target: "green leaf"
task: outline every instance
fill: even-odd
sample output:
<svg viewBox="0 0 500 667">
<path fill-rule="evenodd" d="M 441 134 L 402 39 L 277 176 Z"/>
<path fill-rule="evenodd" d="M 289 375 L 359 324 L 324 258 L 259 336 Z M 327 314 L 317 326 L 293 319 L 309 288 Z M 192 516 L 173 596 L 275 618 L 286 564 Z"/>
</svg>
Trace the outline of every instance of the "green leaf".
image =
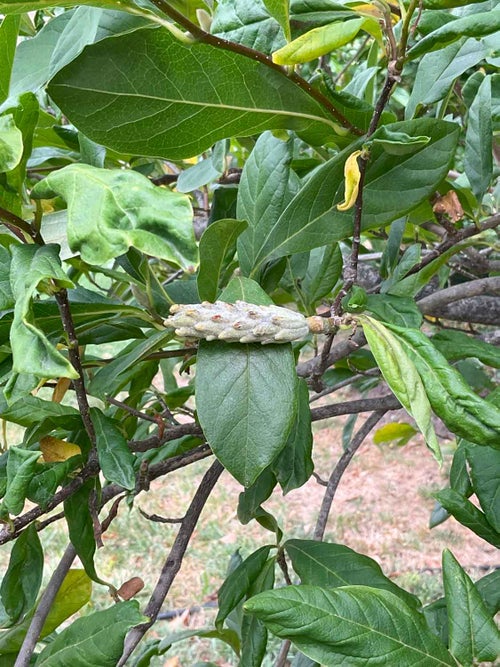
<svg viewBox="0 0 500 667">
<path fill-rule="evenodd" d="M 470 471 L 470 476 L 474 491 L 489 523 L 500 533 L 500 450 L 471 443 L 465 444 L 465 452 Z"/>
<path fill-rule="evenodd" d="M 441 454 L 438 441 L 431 420 L 432 413 L 424 384 L 415 366 L 403 348 L 398 338 L 381 323 L 364 315 L 358 317 L 361 323 L 370 348 L 387 383 L 402 405 L 415 420 L 418 427 L 424 436 L 427 444 L 437 459 L 441 462 Z"/>
<path fill-rule="evenodd" d="M 225 266 L 231 260 L 236 248 L 236 239 L 247 227 L 246 221 L 230 219 L 221 219 L 209 225 L 201 237 L 199 246 L 200 264 L 197 280 L 198 292 L 201 300 L 215 301 L 218 297 L 220 280 Z"/>
<path fill-rule="evenodd" d="M 282 27 L 262 0 L 255 0 L 249 4 L 246 0 L 220 0 L 215 9 L 211 26 L 211 32 L 222 38 L 250 47 L 267 54 L 281 47 L 286 42 Z M 276 9 L 276 5 L 285 3 L 281 0 L 267 0 L 274 6 L 270 9 Z M 283 19 L 283 10 L 279 17 Z"/>
<path fill-rule="evenodd" d="M 0 27 L 0 62 L 2 62 L 2 67 L 0 71 L 0 104 L 6 99 L 8 95 L 12 66 L 16 49 L 20 19 L 18 16 L 5 16 L 1 22 Z"/>
<path fill-rule="evenodd" d="M 434 411 L 455 434 L 479 444 L 499 447 L 498 435 L 500 428 L 500 410 L 474 393 L 458 371 L 449 365 L 446 360 L 421 331 L 387 325 L 415 366 L 425 387 L 425 391 Z"/>
<path fill-rule="evenodd" d="M 388 591 L 396 595 L 409 606 L 416 609 L 420 606 L 419 600 L 413 595 L 398 586 L 384 575 L 380 567 L 376 561 L 341 544 L 325 543 L 309 540 L 292 540 L 287 541 L 284 546 L 295 571 L 299 576 L 302 584 L 309 584 L 328 589 L 351 585 L 361 585 Z"/>
<path fill-rule="evenodd" d="M 120 1 L 116 0 L 78 0 L 78 3 L 74 0 L 2 0 L 0 3 L 0 13 L 8 15 L 11 14 L 23 14 L 27 12 L 36 11 L 54 7 L 70 7 L 77 5 L 91 4 L 95 6 L 109 7 L 110 8 L 114 7 L 126 9 L 127 5 L 133 7 L 137 7 L 134 3 L 127 0 Z"/>
<path fill-rule="evenodd" d="M 15 304 L 15 303 L 12 293 L 10 282 L 10 272 L 11 256 L 8 250 L 0 246 L 0 310 L 4 310 L 11 309 Z"/>
<path fill-rule="evenodd" d="M 74 547 L 79 558 L 83 565 L 88 576 L 94 581 L 101 583 L 105 583 L 99 577 L 96 572 L 94 564 L 94 556 L 96 549 L 93 521 L 91 516 L 89 507 L 90 497 L 96 490 L 96 481 L 91 479 L 81 486 L 79 490 L 64 501 L 64 511 L 71 543 Z"/>
<path fill-rule="evenodd" d="M 488 188 L 492 178 L 493 168 L 492 145 L 492 131 L 491 78 L 487 75 L 481 83 L 469 110 L 465 145 L 464 162 L 465 171 L 473 192 L 479 202 Z"/>
<path fill-rule="evenodd" d="M 333 289 L 341 276 L 343 264 L 342 253 L 337 243 L 326 246 L 312 249 L 310 255 L 306 273 L 300 283 L 300 289 L 304 294 L 309 304 L 313 305 L 322 298 L 328 295 Z"/>
<path fill-rule="evenodd" d="M 445 593 L 447 604 L 449 631 L 449 649 L 461 665 L 470 667 L 478 661 L 494 661 L 500 653 L 500 636 L 494 620 L 485 606 L 478 591 L 471 580 L 450 551 L 446 549 L 443 553 L 443 577 Z"/>
<path fill-rule="evenodd" d="M 409 60 L 414 59 L 434 50 L 441 49 L 451 43 L 463 37 L 472 37 L 477 38 L 488 35 L 500 30 L 500 10 L 492 10 L 463 17 L 447 23 L 423 38 L 413 47 L 408 51 L 407 56 Z"/>
<path fill-rule="evenodd" d="M 212 150 L 212 154 L 208 158 L 202 159 L 192 166 L 180 173 L 177 180 L 176 189 L 179 192 L 187 193 L 199 188 L 219 178 L 225 170 L 225 157 L 227 149 L 227 141 L 223 140 L 216 143 Z"/>
<path fill-rule="evenodd" d="M 390 124 L 392 131 L 402 131 L 411 136 L 431 136 L 431 141 L 411 155 L 397 156 L 388 155 L 380 146 L 374 146 L 371 152 L 364 189 L 363 230 L 385 225 L 409 211 L 434 192 L 436 187 L 447 173 L 457 141 L 459 129 L 457 125 L 432 119 L 417 120 Z M 336 205 L 342 201 L 344 193 L 344 164 L 347 157 L 359 144 L 350 146 L 316 170 L 306 184 L 290 202 L 254 253 L 256 268 L 270 259 L 298 252 L 302 252 L 349 237 L 352 233 L 352 212 L 338 212 Z"/>
<path fill-rule="evenodd" d="M 467 527 L 483 539 L 498 548 L 500 548 L 500 534 L 490 525 L 485 516 L 475 505 L 456 491 L 452 489 L 445 489 L 435 494 L 436 498 L 447 511 L 451 514 L 462 524 Z"/>
<path fill-rule="evenodd" d="M 55 76 L 48 88 L 50 95 L 75 126 L 95 142 L 121 152 L 177 159 L 190 157 L 206 150 L 218 140 L 233 136 L 248 136 L 267 129 L 289 128 L 298 132 L 307 140 L 318 143 L 335 137 L 337 124 L 323 107 L 295 84 L 284 74 L 245 56 L 201 43 L 188 45 L 177 40 L 169 31 L 147 28 L 88 46 L 82 54 Z M 156 133 L 150 132 L 153 115 L 160 130 Z M 231 71 L 231 86 L 227 85 L 226 71 Z M 156 63 L 151 69 L 151 60 Z"/>
<path fill-rule="evenodd" d="M 476 358 L 485 364 L 495 368 L 500 368 L 500 349 L 479 339 L 474 338 L 461 331 L 453 330 L 443 330 L 432 336 L 432 342 L 443 355 L 450 361 L 472 357 Z"/>
<path fill-rule="evenodd" d="M 17 537 L 10 555 L 9 564 L 0 586 L 0 596 L 2 604 L 12 623 L 16 623 L 27 612 L 31 609 L 35 602 L 42 580 L 44 557 L 42 548 L 35 524 L 31 524 Z"/>
<path fill-rule="evenodd" d="M 498 569 L 494 571 L 475 582 L 475 586 L 479 592 L 484 603 L 489 612 L 492 616 L 498 613 L 500 609 L 500 570 Z"/>
<path fill-rule="evenodd" d="M 398 263 L 400 255 L 400 250 L 406 226 L 406 218 L 404 217 L 393 222 L 390 227 L 388 238 L 385 244 L 381 260 L 380 269 L 380 276 L 387 279 L 390 274 L 392 274 Z"/>
<path fill-rule="evenodd" d="M 381 41 L 381 30 L 377 20 L 370 17 L 364 17 L 343 21 L 338 21 L 325 26 L 315 28 L 303 34 L 273 53 L 272 58 L 274 62 L 280 65 L 294 65 L 308 62 L 327 54 L 352 41 L 360 31 L 364 30 Z"/>
<path fill-rule="evenodd" d="M 42 638 L 50 634 L 68 618 L 75 613 L 90 601 L 92 589 L 92 582 L 83 569 L 70 569 L 66 575 L 57 593 L 43 626 L 40 636 Z"/>
<path fill-rule="evenodd" d="M 427 145 L 431 138 L 427 136 L 411 136 L 403 132 L 396 132 L 392 131 L 385 126 L 382 126 L 377 134 L 377 137 L 373 141 L 374 144 L 380 144 L 387 153 L 394 155 L 401 155 L 412 154 L 421 147 Z"/>
<path fill-rule="evenodd" d="M 26 494 L 28 499 L 44 508 L 45 508 L 52 498 L 57 489 L 64 481 L 72 470 L 81 466 L 82 461 L 80 456 L 75 456 L 63 462 L 52 464 L 47 464 L 39 465 L 31 480 Z"/>
<path fill-rule="evenodd" d="M 0 199 L 2 207 L 23 218 L 23 194 L 25 185 L 26 165 L 32 150 L 33 133 L 37 123 L 39 111 L 39 106 L 36 97 L 29 92 L 20 96 L 15 106 L 8 109 L 12 114 L 16 126 L 22 135 L 23 149 L 22 158 L 15 168 L 4 175 L 0 174 Z"/>
<path fill-rule="evenodd" d="M 31 39 L 25 40 L 18 45 L 14 60 L 9 94 L 11 99 L 26 91 L 36 92 L 42 87 L 61 69 L 75 58 L 86 45 L 115 34 L 122 34 L 134 30 L 149 22 L 146 18 L 131 15 L 125 12 L 82 6 L 55 16 Z"/>
<path fill-rule="evenodd" d="M 5 420 L 27 428 L 44 423 L 61 423 L 65 422 L 69 428 L 78 428 L 81 424 L 81 419 L 79 413 L 75 408 L 50 401 L 44 400 L 36 396 L 29 395 L 9 405 L 0 390 L 0 417 Z"/>
<path fill-rule="evenodd" d="M 292 586 L 259 594 L 245 603 L 244 609 L 260 618 L 272 633 L 282 638 L 290 639 L 305 655 L 328 667 L 344 663 L 354 667 L 363 667 L 370 663 L 386 664 L 440 666 L 457 664 L 445 647 L 427 626 L 421 614 L 408 606 L 392 593 L 364 586 L 349 586 L 330 591 L 308 585 L 302 586 Z"/>
<path fill-rule="evenodd" d="M 139 609 L 139 603 L 134 600 L 124 602 L 120 602 L 108 609 L 78 619 L 60 633 L 39 655 L 35 663 L 36 667 L 64 667 L 68 665 L 75 667 L 88 667 L 88 665 L 99 665 L 99 667 L 115 667 L 123 650 L 123 645 L 126 634 L 130 628 L 145 620 Z"/>
<path fill-rule="evenodd" d="M 32 300 L 37 292 L 56 291 L 60 288 L 74 287 L 62 269 L 58 255 L 58 246 L 52 245 L 39 246 L 33 245 L 14 245 L 12 249 L 11 272 L 11 283 L 12 293 L 15 300 L 14 316 L 10 336 L 13 359 L 13 370 L 18 373 L 32 374 L 44 378 L 56 378 L 60 377 L 77 378 L 78 374 L 69 361 L 50 342 L 40 328 L 37 327 L 33 313 Z"/>
<path fill-rule="evenodd" d="M 103 263 L 125 253 L 132 245 L 147 254 L 172 262 L 184 268 L 198 259 L 192 228 L 192 210 L 187 197 L 163 188 L 157 188 L 144 176 L 135 171 L 105 170 L 82 164 L 73 164 L 50 174 L 33 188 L 30 196 L 40 199 L 50 199 L 60 194 L 68 203 L 68 224 L 67 233 L 69 246 L 75 252 L 80 252 L 83 260 L 93 264 Z"/>
<path fill-rule="evenodd" d="M 287 41 L 291 41 L 290 21 L 289 10 L 290 0 L 263 0 L 265 7 L 274 19 L 278 22 L 284 33 Z"/>
<path fill-rule="evenodd" d="M 368 294 L 365 308 L 372 313 L 374 317 L 382 321 L 397 325 L 402 327 L 419 328 L 422 322 L 423 316 L 414 300 L 410 298 L 386 294 Z"/>
<path fill-rule="evenodd" d="M 293 154 L 293 142 L 283 140 L 274 136 L 271 132 L 264 132 L 258 139 L 243 169 L 238 190 L 237 209 L 237 218 L 248 221 L 248 228 L 238 239 L 238 257 L 241 269 L 244 273 L 249 274 L 255 266 L 257 253 L 294 194 L 290 182 L 292 176 L 290 167 Z"/>
<path fill-rule="evenodd" d="M 8 172 L 15 168 L 19 163 L 22 157 L 23 151 L 23 147 L 22 134 L 16 126 L 12 114 L 0 116 L 0 172 Z"/>
<path fill-rule="evenodd" d="M 284 448 L 272 465 L 275 475 L 285 494 L 294 489 L 299 488 L 305 484 L 312 474 L 314 467 L 312 459 L 312 451 L 313 439 L 311 425 L 311 415 L 309 403 L 309 391 L 306 381 L 300 378 L 298 385 L 298 408 L 296 417 L 286 444 Z"/>
<path fill-rule="evenodd" d="M 250 486 L 258 476 L 276 457 L 285 445 L 295 417 L 297 407 L 295 366 L 291 345 L 268 346 L 256 345 L 239 345 L 201 341 L 197 357 L 196 384 L 196 403 L 201 426 L 215 455 L 232 475 L 246 487 Z"/>
<path fill-rule="evenodd" d="M 239 495 L 237 513 L 239 521 L 243 524 L 247 524 L 251 520 L 260 514 L 261 504 L 269 498 L 273 491 L 277 482 L 276 477 L 270 466 L 260 474 L 253 484 Z"/>
<path fill-rule="evenodd" d="M 221 630 L 224 622 L 228 615 L 239 603 L 244 598 L 263 569 L 270 553 L 271 546 L 267 545 L 259 548 L 235 568 L 228 576 L 219 590 L 218 595 L 218 611 L 215 623 L 217 629 Z"/>
<path fill-rule="evenodd" d="M 394 442 L 398 446 L 403 446 L 409 442 L 409 441 L 417 432 L 414 427 L 407 423 L 393 423 L 391 422 L 376 430 L 373 435 L 373 440 L 374 444 L 382 444 Z"/>
<path fill-rule="evenodd" d="M 7 512 L 12 515 L 17 515 L 21 513 L 23 509 L 30 481 L 35 471 L 40 452 L 27 450 L 20 447 L 10 447 L 7 462 L 7 486 L 1 507 L 3 512 Z"/>
<path fill-rule="evenodd" d="M 266 652 L 268 633 L 263 623 L 255 616 L 244 615 L 241 624 L 241 650 L 239 667 L 260 667 L 265 656 Z M 276 559 L 271 557 L 264 565 L 262 569 L 248 591 L 248 597 L 264 591 L 274 588 Z"/>
<path fill-rule="evenodd" d="M 419 63 L 415 80 L 405 111 L 405 118 L 409 119 L 413 117 L 420 106 L 432 104 L 444 98 L 458 77 L 485 58 L 487 51 L 483 43 L 476 40 L 463 38 L 439 51 L 426 54 Z"/>
<path fill-rule="evenodd" d="M 91 419 L 95 429 L 96 437 L 96 445 L 101 469 L 106 479 L 130 490 L 135 488 L 134 462 L 135 458 L 129 448 L 126 440 L 114 421 L 105 415 L 97 408 L 90 408 Z"/>
</svg>

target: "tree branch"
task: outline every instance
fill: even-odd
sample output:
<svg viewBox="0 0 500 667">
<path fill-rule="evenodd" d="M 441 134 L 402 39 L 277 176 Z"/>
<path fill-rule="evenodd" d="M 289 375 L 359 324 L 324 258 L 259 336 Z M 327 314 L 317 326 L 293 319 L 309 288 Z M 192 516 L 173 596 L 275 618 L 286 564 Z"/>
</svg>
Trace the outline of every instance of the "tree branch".
<svg viewBox="0 0 500 667">
<path fill-rule="evenodd" d="M 356 452 L 374 427 L 386 412 L 386 409 L 379 409 L 371 414 L 362 426 L 353 437 L 349 445 L 343 453 L 333 471 L 329 479 L 320 510 L 314 533 L 314 539 L 319 541 L 323 540 L 330 511 L 336 491 L 344 473 Z"/>
<path fill-rule="evenodd" d="M 123 653 L 116 667 L 122 667 L 134 650 L 146 632 L 154 623 L 166 596 L 181 566 L 184 555 L 201 513 L 214 487 L 224 468 L 219 462 L 215 461 L 205 474 L 193 498 L 179 529 L 173 545 L 164 565 L 157 583 L 144 612 L 150 618 L 148 622 L 135 627 L 131 630 L 126 639 Z"/>
<path fill-rule="evenodd" d="M 178 11 L 166 0 L 151 0 L 156 7 L 163 13 L 168 16 L 188 31 L 201 42 L 242 55 L 259 62 L 287 77 L 312 97 L 324 108 L 345 128 L 355 135 L 362 136 L 363 132 L 358 128 L 352 125 L 348 119 L 336 109 L 329 99 L 307 81 L 294 72 L 288 73 L 280 66 L 274 63 L 271 58 L 259 51 L 243 45 L 219 37 L 205 31 Z"/>
<path fill-rule="evenodd" d="M 500 296 L 500 276 L 489 277 L 458 284 L 442 290 L 433 293 L 423 298 L 418 301 L 418 306 L 422 313 L 428 315 L 433 315 L 435 311 L 450 303 L 482 295 Z"/>
<path fill-rule="evenodd" d="M 369 398 L 336 403 L 311 409 L 311 417 L 312 421 L 316 421 L 347 414 L 356 414 L 364 412 L 375 411 L 381 410 L 385 412 L 391 410 L 397 410 L 402 408 L 401 404 L 393 394 L 389 394 L 376 398 Z"/>
<path fill-rule="evenodd" d="M 7 209 L 0 207 L 0 221 L 18 238 L 25 243 L 27 237 L 39 245 L 44 245 L 44 241 L 40 234 L 27 222 Z"/>
<path fill-rule="evenodd" d="M 45 589 L 39 601 L 15 663 L 13 667 L 29 667 L 32 656 L 44 625 L 58 591 L 76 556 L 76 552 L 72 544 L 69 544 Z"/>
<path fill-rule="evenodd" d="M 447 304 L 443 303 L 439 306 L 427 310 L 426 314 L 432 317 L 454 321 L 495 326 L 500 326 L 500 297 L 481 296 L 467 299 L 463 299 Z"/>
</svg>

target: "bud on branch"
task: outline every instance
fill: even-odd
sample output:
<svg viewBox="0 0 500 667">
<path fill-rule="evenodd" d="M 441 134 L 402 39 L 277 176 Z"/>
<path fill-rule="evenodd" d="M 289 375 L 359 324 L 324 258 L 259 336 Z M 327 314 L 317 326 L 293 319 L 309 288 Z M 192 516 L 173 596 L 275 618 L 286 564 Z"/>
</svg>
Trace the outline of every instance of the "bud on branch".
<svg viewBox="0 0 500 667">
<path fill-rule="evenodd" d="M 295 311 L 273 305 L 263 306 L 237 301 L 233 304 L 217 301 L 214 303 L 204 302 L 200 304 L 174 305 L 170 308 L 171 316 L 165 320 L 165 326 L 174 329 L 178 337 L 192 339 L 219 340 L 236 343 L 285 343 L 302 340 L 312 333 L 331 333 L 347 321 L 340 317 L 326 318 L 315 316 L 307 318 Z"/>
</svg>

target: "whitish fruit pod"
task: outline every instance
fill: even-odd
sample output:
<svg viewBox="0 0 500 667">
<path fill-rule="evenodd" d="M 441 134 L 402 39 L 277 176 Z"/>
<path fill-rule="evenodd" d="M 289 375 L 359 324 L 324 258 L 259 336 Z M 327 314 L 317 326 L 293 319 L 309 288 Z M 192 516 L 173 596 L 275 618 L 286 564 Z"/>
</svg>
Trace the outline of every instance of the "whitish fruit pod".
<svg viewBox="0 0 500 667">
<path fill-rule="evenodd" d="M 174 329 L 177 336 L 189 339 L 221 340 L 226 342 L 243 343 L 285 343 L 304 339 L 310 332 L 308 321 L 302 314 L 275 305 L 261 306 L 239 301 L 233 304 L 217 301 L 214 303 L 204 302 L 200 304 L 174 305 L 170 308 L 171 316 L 165 320 L 165 326 Z"/>
</svg>

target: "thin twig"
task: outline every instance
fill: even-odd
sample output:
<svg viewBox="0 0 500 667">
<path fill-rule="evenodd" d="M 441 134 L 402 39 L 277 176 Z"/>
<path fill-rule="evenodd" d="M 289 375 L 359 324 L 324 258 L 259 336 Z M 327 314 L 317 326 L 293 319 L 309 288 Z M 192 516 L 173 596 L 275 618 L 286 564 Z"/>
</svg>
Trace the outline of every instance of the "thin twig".
<svg viewBox="0 0 500 667">
<path fill-rule="evenodd" d="M 135 409 L 127 404 L 112 397 L 108 395 L 106 398 L 106 402 L 119 408 L 125 411 L 133 416 L 153 423 L 157 423 L 157 418 Z"/>
<path fill-rule="evenodd" d="M 319 541 L 323 540 L 328 518 L 336 491 L 344 473 L 355 454 L 365 439 L 377 423 L 385 413 L 386 409 L 379 409 L 371 414 L 362 426 L 353 437 L 349 445 L 343 453 L 331 474 L 326 489 L 318 517 L 314 533 L 314 539 Z"/>
<path fill-rule="evenodd" d="M 287 659 L 289 651 L 291 647 L 291 640 L 284 640 L 281 645 L 280 650 L 275 663 L 275 667 L 285 667 L 288 663 Z"/>
<path fill-rule="evenodd" d="M 126 662 L 146 632 L 154 623 L 169 590 L 181 566 L 184 555 L 201 513 L 215 485 L 223 470 L 223 466 L 216 460 L 205 474 L 193 498 L 180 527 L 170 552 L 165 562 L 154 590 L 144 612 L 149 617 L 149 621 L 132 629 L 126 638 L 123 653 L 116 667 L 122 667 Z"/>
<path fill-rule="evenodd" d="M 13 667 L 29 667 L 31 659 L 42 630 L 55 598 L 76 556 L 76 552 L 73 546 L 69 544 L 63 555 L 39 601 L 15 663 Z"/>
<path fill-rule="evenodd" d="M 148 520 L 154 522 L 166 524 L 178 524 L 183 523 L 184 517 L 178 518 L 173 518 L 163 517 L 157 514 L 149 514 L 147 513 L 139 507 L 138 508 L 141 515 Z"/>
</svg>

